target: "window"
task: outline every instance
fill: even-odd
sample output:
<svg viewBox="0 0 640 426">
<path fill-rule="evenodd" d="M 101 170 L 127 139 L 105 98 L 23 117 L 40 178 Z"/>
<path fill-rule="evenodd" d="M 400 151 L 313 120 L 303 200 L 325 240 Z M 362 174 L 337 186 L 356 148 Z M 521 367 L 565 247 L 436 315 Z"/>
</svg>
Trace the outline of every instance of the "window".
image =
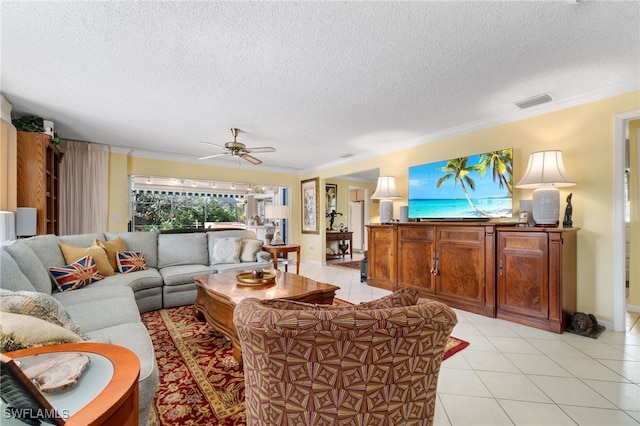
<svg viewBox="0 0 640 426">
<path fill-rule="evenodd" d="M 130 230 L 140 231 L 195 228 L 208 228 L 219 222 L 231 223 L 235 226 L 243 226 L 247 224 L 247 201 L 255 194 L 271 191 L 279 192 L 282 188 L 259 185 L 194 180 L 190 179 L 147 176 L 130 176 L 130 197 L 131 203 Z"/>
</svg>

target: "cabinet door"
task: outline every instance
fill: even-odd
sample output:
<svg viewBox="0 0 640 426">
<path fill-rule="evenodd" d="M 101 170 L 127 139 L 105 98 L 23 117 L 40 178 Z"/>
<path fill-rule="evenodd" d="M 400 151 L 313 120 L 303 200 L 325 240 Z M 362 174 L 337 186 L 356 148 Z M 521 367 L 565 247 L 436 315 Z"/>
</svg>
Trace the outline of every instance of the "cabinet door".
<svg viewBox="0 0 640 426">
<path fill-rule="evenodd" d="M 483 306 L 487 305 L 486 294 L 486 280 L 485 231 L 483 227 L 442 227 L 437 227 L 436 254 L 437 258 L 436 295 L 451 300 L 477 306 Z M 489 305 L 493 305 L 492 301 Z"/>
<path fill-rule="evenodd" d="M 434 277 L 431 273 L 432 268 L 435 267 L 435 257 L 434 242 L 435 227 L 431 226 L 398 226 L 397 282 L 399 287 L 406 287 L 418 289 L 422 294 L 435 294 L 435 289 Z"/>
<path fill-rule="evenodd" d="M 371 226 L 367 228 L 368 230 L 368 276 L 367 280 L 368 284 L 374 286 L 391 290 L 395 290 L 395 268 L 396 266 L 394 254 L 395 250 L 395 229 L 391 226 Z"/>
<path fill-rule="evenodd" d="M 549 276 L 548 253 L 548 236 L 546 232 L 514 232 L 502 231 L 498 233 L 497 286 L 497 310 L 500 312 L 546 320 L 549 316 Z"/>
</svg>

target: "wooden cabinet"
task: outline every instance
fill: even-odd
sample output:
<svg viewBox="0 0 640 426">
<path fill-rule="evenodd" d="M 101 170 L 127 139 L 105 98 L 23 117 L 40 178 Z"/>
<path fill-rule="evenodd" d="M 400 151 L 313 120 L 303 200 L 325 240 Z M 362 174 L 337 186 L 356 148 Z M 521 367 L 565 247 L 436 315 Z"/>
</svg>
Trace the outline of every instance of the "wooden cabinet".
<svg viewBox="0 0 640 426">
<path fill-rule="evenodd" d="M 395 261 L 396 239 L 395 225 L 386 225 L 372 226 L 367 226 L 368 238 L 368 242 L 367 281 L 369 285 L 390 290 L 395 290 L 396 286 L 396 265 Z"/>
<path fill-rule="evenodd" d="M 576 236 L 577 232 L 575 228 L 566 230 L 559 228 L 541 229 L 527 228 L 516 230 L 499 230 L 497 235 L 497 317 L 559 333 L 566 329 L 568 316 L 576 311 Z"/>
<path fill-rule="evenodd" d="M 397 238 L 398 254 L 396 259 L 397 267 L 397 287 L 416 288 L 425 297 L 444 302 L 454 307 L 489 316 L 495 316 L 493 276 L 493 240 L 494 226 L 435 225 L 423 223 L 397 224 Z"/>
<path fill-rule="evenodd" d="M 17 136 L 17 207 L 35 207 L 37 211 L 37 235 L 48 234 L 59 234 L 60 188 L 59 176 L 62 154 L 51 142 L 51 137 L 43 133 L 35 133 L 18 131 Z"/>
<path fill-rule="evenodd" d="M 576 311 L 576 242 L 577 228 L 523 228 L 488 222 L 473 224 L 459 222 L 451 223 L 422 222 L 418 223 L 403 223 L 367 226 L 369 238 L 368 284 L 391 290 L 399 288 L 415 288 L 424 297 L 440 301 L 457 308 L 491 317 L 497 317 L 559 333 L 565 329 L 568 316 Z"/>
</svg>

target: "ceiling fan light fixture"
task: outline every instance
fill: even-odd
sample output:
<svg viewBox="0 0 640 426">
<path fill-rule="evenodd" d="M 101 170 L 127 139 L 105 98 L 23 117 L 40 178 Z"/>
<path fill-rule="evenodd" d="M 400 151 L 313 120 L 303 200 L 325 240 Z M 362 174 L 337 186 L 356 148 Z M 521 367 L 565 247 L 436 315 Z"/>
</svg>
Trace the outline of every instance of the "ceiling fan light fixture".
<svg viewBox="0 0 640 426">
<path fill-rule="evenodd" d="M 237 135 L 239 134 L 240 130 L 236 128 L 231 128 L 231 132 L 234 138 L 233 142 L 227 142 L 223 146 L 208 142 L 200 142 L 203 144 L 210 145 L 227 151 L 201 157 L 198 159 L 203 160 L 225 155 L 230 155 L 233 157 L 239 157 L 255 165 L 262 164 L 261 160 L 249 154 L 250 153 L 261 153 L 274 152 L 277 150 L 272 147 L 261 147 L 247 148 L 245 144 L 237 142 Z"/>
</svg>

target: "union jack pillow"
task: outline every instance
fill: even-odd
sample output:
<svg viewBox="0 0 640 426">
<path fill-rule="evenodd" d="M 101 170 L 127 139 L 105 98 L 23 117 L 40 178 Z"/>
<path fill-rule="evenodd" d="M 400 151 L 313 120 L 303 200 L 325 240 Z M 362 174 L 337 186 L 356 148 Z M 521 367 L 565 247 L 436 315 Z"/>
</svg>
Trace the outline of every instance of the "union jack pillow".
<svg viewBox="0 0 640 426">
<path fill-rule="evenodd" d="M 104 278 L 98 271 L 96 264 L 91 256 L 87 255 L 77 260 L 71 264 L 61 267 L 51 267 L 50 271 L 56 281 L 56 285 L 61 292 L 75 290 L 81 288 Z"/>
<path fill-rule="evenodd" d="M 141 251 L 137 252 L 133 251 L 118 251 L 116 257 L 118 269 L 121 273 L 126 273 L 148 269 L 144 257 L 144 253 Z"/>
</svg>

